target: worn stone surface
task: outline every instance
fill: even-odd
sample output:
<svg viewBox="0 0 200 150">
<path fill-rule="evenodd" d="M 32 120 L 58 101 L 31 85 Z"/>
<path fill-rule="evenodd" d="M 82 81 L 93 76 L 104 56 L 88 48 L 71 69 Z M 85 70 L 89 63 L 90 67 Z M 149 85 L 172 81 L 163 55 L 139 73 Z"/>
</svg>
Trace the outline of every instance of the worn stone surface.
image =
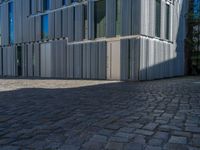
<svg viewBox="0 0 200 150">
<path fill-rule="evenodd" d="M 28 80 L 20 79 L 0 79 L 0 150 L 22 150 L 26 149 L 35 150 L 103 150 L 133 150 L 152 150 L 158 150 L 162 149 L 171 150 L 193 150 L 200 149 L 200 77 L 186 77 L 144 82 L 83 81 L 71 80 L 40 80 L 32 79 Z"/>
</svg>

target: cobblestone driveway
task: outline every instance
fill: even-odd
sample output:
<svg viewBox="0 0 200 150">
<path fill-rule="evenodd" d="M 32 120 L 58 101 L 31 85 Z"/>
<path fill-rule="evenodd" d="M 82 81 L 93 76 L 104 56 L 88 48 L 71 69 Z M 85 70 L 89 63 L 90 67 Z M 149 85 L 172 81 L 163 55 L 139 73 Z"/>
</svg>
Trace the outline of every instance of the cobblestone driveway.
<svg viewBox="0 0 200 150">
<path fill-rule="evenodd" d="M 73 150 L 143 150 L 141 149 L 154 150 L 166 149 L 173 150 L 195 150 L 200 149 L 200 77 L 186 77 L 184 78 L 171 79 L 145 82 L 124 82 L 92 81 L 41 80 L 0 80 L 0 150 Z"/>
</svg>

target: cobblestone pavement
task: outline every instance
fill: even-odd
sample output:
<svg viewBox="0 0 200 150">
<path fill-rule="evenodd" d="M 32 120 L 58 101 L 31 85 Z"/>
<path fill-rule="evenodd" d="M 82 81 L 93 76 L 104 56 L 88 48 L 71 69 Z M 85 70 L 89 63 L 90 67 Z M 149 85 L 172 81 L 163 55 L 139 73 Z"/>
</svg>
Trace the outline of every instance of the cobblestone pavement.
<svg viewBox="0 0 200 150">
<path fill-rule="evenodd" d="M 200 149 L 200 77 L 185 77 L 183 78 L 178 78 L 144 82 L 120 82 L 98 81 L 37 80 L 0 80 L 0 150 L 96 150 L 162 150 L 195 150 Z"/>
</svg>

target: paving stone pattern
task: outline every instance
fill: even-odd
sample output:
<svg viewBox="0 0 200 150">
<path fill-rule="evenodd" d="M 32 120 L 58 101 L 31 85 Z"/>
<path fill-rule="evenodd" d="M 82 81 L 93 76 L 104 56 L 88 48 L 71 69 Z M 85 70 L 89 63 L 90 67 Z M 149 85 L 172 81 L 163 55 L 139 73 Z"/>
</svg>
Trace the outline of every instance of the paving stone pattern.
<svg viewBox="0 0 200 150">
<path fill-rule="evenodd" d="M 55 80 L 37 80 L 32 79 L 28 80 L 20 79 L 0 79 L 0 150 L 196 150 L 200 149 L 200 77 L 185 77 L 179 78 L 161 80 L 144 82 L 122 82 L 100 81 Z"/>
</svg>

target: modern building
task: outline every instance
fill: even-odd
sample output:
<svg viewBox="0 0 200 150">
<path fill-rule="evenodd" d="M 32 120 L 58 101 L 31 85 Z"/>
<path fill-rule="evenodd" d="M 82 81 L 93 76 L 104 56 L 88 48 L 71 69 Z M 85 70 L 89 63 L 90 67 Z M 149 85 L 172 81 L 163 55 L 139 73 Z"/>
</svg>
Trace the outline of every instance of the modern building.
<svg viewBox="0 0 200 150">
<path fill-rule="evenodd" d="M 143 80 L 150 80 L 184 75 L 185 71 L 185 54 L 184 42 L 186 35 L 186 21 L 185 16 L 188 9 L 188 0 L 0 0 L 0 46 L 0 75 L 5 76 L 44 77 L 55 78 L 78 79 Z"/>
</svg>

